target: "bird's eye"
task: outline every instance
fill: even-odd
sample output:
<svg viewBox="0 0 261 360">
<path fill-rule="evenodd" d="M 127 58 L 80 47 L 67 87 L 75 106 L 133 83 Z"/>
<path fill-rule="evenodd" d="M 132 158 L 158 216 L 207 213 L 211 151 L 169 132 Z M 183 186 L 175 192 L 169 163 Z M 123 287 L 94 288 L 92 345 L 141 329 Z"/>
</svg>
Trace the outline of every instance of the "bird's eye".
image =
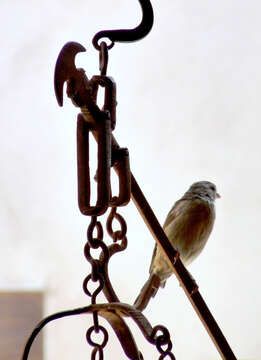
<svg viewBox="0 0 261 360">
<path fill-rule="evenodd" d="M 214 186 L 212 186 L 209 188 L 213 191 L 217 191 L 216 190 Z"/>
</svg>

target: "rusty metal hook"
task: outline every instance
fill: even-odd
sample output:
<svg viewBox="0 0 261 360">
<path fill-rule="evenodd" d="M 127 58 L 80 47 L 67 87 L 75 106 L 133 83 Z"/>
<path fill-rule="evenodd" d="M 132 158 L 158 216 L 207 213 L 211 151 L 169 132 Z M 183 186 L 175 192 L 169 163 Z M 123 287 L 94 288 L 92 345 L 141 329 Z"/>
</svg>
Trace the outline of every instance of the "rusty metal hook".
<svg viewBox="0 0 261 360">
<path fill-rule="evenodd" d="M 100 46 L 98 42 L 101 38 L 108 38 L 111 40 L 111 44 L 108 46 L 108 50 L 114 46 L 114 42 L 131 42 L 139 40 L 145 37 L 150 31 L 153 25 L 154 18 L 152 4 L 151 6 L 150 0 L 139 0 L 142 10 L 142 20 L 140 24 L 136 27 L 132 29 L 108 30 L 104 30 L 97 33 L 93 38 L 92 42 L 94 47 L 98 50 L 100 50 Z"/>
</svg>

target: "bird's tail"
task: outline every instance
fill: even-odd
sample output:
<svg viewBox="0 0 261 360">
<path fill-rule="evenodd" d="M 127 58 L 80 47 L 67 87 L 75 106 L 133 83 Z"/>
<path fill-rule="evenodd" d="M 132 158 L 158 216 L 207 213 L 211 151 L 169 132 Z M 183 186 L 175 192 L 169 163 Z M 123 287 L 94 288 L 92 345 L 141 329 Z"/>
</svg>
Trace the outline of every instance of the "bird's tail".
<svg viewBox="0 0 261 360">
<path fill-rule="evenodd" d="M 155 296 L 158 290 L 161 283 L 159 276 L 156 274 L 151 273 L 149 278 L 144 285 L 141 290 L 140 293 L 136 299 L 134 305 L 138 310 L 143 311 L 147 306 L 151 298 Z"/>
</svg>

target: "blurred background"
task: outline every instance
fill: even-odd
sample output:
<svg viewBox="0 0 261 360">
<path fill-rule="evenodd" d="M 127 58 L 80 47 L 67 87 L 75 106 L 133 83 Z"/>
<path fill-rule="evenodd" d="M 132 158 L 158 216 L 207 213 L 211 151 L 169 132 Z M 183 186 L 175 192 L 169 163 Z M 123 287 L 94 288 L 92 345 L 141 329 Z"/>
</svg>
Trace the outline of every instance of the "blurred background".
<svg viewBox="0 0 261 360">
<path fill-rule="evenodd" d="M 152 0 L 155 16 L 154 26 L 150 34 L 142 41 L 130 44 L 116 44 L 109 54 L 108 75 L 113 76 L 117 84 L 117 125 L 114 133 L 120 145 L 129 149 L 132 171 L 161 223 L 172 205 L 194 181 L 203 180 L 213 181 L 222 197 L 216 204 L 217 216 L 214 230 L 203 253 L 189 268 L 199 287 L 200 291 L 236 355 L 240 359 L 261 359 L 260 310 L 261 293 L 259 288 L 261 245 L 260 135 L 261 45 L 260 1 L 222 0 L 218 1 L 192 0 L 160 1 Z M 0 126 L 0 230 L 1 234 L 0 289 L 2 294 L 14 295 L 23 292 L 42 294 L 39 298 L 42 308 L 39 312 L 39 318 L 61 310 L 87 305 L 91 302 L 82 289 L 82 282 L 91 269 L 83 254 L 89 220 L 79 212 L 77 202 L 76 145 L 76 117 L 79 112 L 66 97 L 63 108 L 58 107 L 53 88 L 53 72 L 59 51 L 67 41 L 78 41 L 87 48 L 87 52 L 77 55 L 77 66 L 84 67 L 89 77 L 98 74 L 98 52 L 92 47 L 91 40 L 96 32 L 103 29 L 131 28 L 137 26 L 141 19 L 141 12 L 138 0 L 82 1 L 53 0 L 37 1 L 0 0 L 0 18 L 2 41 L 0 58 L 1 70 Z M 173 275 L 144 312 L 153 325 L 162 324 L 168 327 L 172 337 L 174 354 L 178 360 L 218 359 L 219 355 L 175 277 Z M 129 246 L 126 251 L 112 259 L 110 269 L 111 279 L 122 302 L 132 303 L 147 277 L 154 241 L 134 206 L 131 202 L 126 208 L 118 209 L 127 221 Z M 56 321 L 44 333 L 44 360 L 64 359 L 90 359 L 90 348 L 85 339 L 85 333 L 92 323 L 92 317 L 88 315 Z M 156 350 L 144 340 L 139 330 L 129 322 L 144 358 L 159 358 Z M 110 339 L 105 352 L 107 358 L 124 356 L 115 336 L 110 330 Z M 13 336 L 8 344 L 10 349 L 16 341 Z M 16 317 L 10 308 L 10 317 Z M 2 322 L 1 333 L 6 332 Z M 109 324 L 102 322 L 108 330 Z"/>
</svg>

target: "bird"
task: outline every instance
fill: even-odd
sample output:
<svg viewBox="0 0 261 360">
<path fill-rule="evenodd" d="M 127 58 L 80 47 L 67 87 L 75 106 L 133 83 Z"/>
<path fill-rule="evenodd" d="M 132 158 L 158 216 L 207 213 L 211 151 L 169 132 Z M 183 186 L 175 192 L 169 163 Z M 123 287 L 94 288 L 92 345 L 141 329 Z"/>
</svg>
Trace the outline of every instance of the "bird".
<svg viewBox="0 0 261 360">
<path fill-rule="evenodd" d="M 192 184 L 181 198 L 175 202 L 168 214 L 163 226 L 163 229 L 173 247 L 179 252 L 181 260 L 186 267 L 195 260 L 204 248 L 213 228 L 215 219 L 215 200 L 220 197 L 214 183 L 207 181 L 199 181 Z M 151 298 L 155 296 L 159 288 L 165 286 L 166 281 L 173 273 L 168 264 L 165 257 L 160 248 L 156 244 L 153 253 L 151 263 L 149 270 L 150 275 L 149 278 L 141 290 L 139 295 L 135 301 L 134 306 L 141 311 L 145 309 Z"/>
</svg>

